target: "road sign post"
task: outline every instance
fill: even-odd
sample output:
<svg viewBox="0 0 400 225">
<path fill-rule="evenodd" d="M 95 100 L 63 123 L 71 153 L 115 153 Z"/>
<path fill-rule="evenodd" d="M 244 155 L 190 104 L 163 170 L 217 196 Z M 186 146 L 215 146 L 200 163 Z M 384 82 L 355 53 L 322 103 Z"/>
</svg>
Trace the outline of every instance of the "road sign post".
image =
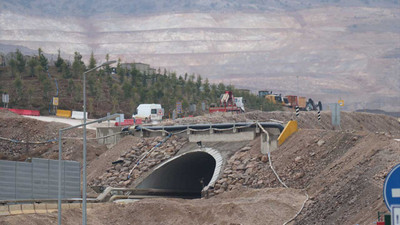
<svg viewBox="0 0 400 225">
<path fill-rule="evenodd" d="M 391 224 L 394 225 L 400 225 L 400 205 L 392 205 L 391 216 Z"/>
<path fill-rule="evenodd" d="M 384 183 L 383 194 L 385 203 L 387 207 L 392 213 L 392 217 L 393 217 L 392 206 L 396 205 L 400 205 L 400 164 L 398 164 L 390 171 L 386 178 Z M 396 210 L 400 210 L 400 209 L 396 209 Z"/>
<path fill-rule="evenodd" d="M 331 111 L 332 122 L 332 126 L 339 127 L 340 129 L 340 111 L 339 104 L 337 103 L 335 103 L 330 105 Z"/>
<path fill-rule="evenodd" d="M 176 102 L 176 110 L 177 114 L 182 114 L 182 102 Z"/>
<path fill-rule="evenodd" d="M 4 108 L 8 108 L 9 99 L 9 95 L 7 94 L 2 94 L 2 101 L 4 105 Z"/>
<path fill-rule="evenodd" d="M 317 116 L 319 122 L 321 119 L 320 110 L 318 109 Z"/>
<path fill-rule="evenodd" d="M 54 114 L 56 114 L 58 105 L 59 105 L 59 98 L 57 97 L 53 97 L 53 102 L 52 100 L 53 106 L 53 110 Z"/>
</svg>

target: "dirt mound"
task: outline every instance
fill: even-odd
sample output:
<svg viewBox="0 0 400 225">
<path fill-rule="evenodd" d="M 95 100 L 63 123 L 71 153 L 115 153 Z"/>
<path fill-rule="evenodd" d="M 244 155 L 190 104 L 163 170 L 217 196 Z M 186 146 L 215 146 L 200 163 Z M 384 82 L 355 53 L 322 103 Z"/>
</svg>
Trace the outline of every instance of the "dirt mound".
<svg viewBox="0 0 400 225">
<path fill-rule="evenodd" d="M 175 199 L 146 199 L 138 202 L 127 204 L 117 204 L 113 203 L 99 204 L 95 205 L 93 209 L 88 209 L 88 223 L 97 225 L 132 224 L 160 224 L 169 225 L 184 224 L 188 225 L 207 224 L 240 224 L 249 225 L 282 224 L 287 221 L 297 213 L 301 207 L 306 197 L 302 191 L 298 190 L 277 188 L 278 189 L 243 189 L 226 193 L 210 199 L 197 199 L 193 200 Z M 17 224 L 38 225 L 55 224 L 57 220 L 56 214 L 38 215 L 24 215 L 4 217 L 0 217 L 0 224 Z M 63 224 L 69 224 L 73 225 L 81 223 L 81 214 L 80 210 L 64 210 L 62 220 Z"/>
<path fill-rule="evenodd" d="M 271 154 L 273 166 L 285 184 L 291 188 L 306 189 L 311 197 L 302 213 L 296 220 L 296 224 L 361 224 L 374 222 L 378 211 L 383 212 L 387 210 L 383 200 L 382 192 L 384 177 L 397 162 L 400 157 L 400 142 L 393 140 L 393 136 L 383 133 L 372 133 L 364 131 L 350 132 L 302 129 Z M 258 138 L 234 154 L 228 161 L 221 176 L 217 181 L 214 189 L 210 189 L 209 194 L 212 196 L 226 191 L 239 189 L 243 187 L 258 188 L 273 188 L 282 186 L 270 168 L 267 156 L 263 156 L 260 152 L 259 138 Z"/>
<path fill-rule="evenodd" d="M 281 224 L 294 215 L 305 198 L 301 188 L 307 191 L 310 198 L 301 214 L 295 219 L 295 224 L 370 224 L 374 222 L 378 211 L 387 211 L 382 195 L 382 188 L 385 176 L 393 166 L 397 164 L 400 157 L 400 142 L 393 140 L 400 137 L 400 124 L 394 117 L 364 113 L 352 113 L 342 112 L 342 130 L 333 130 L 330 124 L 330 114 L 323 111 L 321 122 L 316 121 L 316 112 L 302 112 L 299 122 L 301 130 L 293 135 L 281 146 L 271 154 L 273 166 L 286 185 L 300 190 L 284 189 L 269 167 L 268 157 L 260 153 L 260 139 L 258 138 L 241 148 L 228 159 L 222 175 L 217 181 L 215 187 L 209 191 L 210 199 L 183 200 L 175 199 L 150 199 L 126 205 L 110 204 L 97 205 L 94 209 L 89 210 L 89 220 L 96 224 L 236 224 Z M 144 151 L 148 150 L 162 138 L 150 138 L 124 137 L 121 142 L 101 155 L 90 164 L 88 180 L 101 185 L 114 185 L 113 181 L 124 177 Z M 252 112 L 239 115 L 228 114 L 179 119 L 175 123 L 210 123 L 277 120 L 286 121 L 292 118 L 293 112 L 272 112 L 268 113 Z M 18 136 L 25 130 L 32 134 L 42 135 L 43 129 L 35 129 L 45 124 L 37 124 L 20 117 L 2 120 L 6 126 L 0 130 L 0 134 L 11 137 L 15 131 Z M 184 145 L 186 140 L 173 138 L 158 150 L 164 152 L 156 152 L 137 169 L 137 176 L 161 162 L 168 151 L 173 154 Z M 49 224 L 57 221 L 53 214 L 48 215 L 27 215 L 0 218 L 0 223 Z M 66 210 L 63 219 L 67 225 L 80 223 L 80 210 Z M 73 155 L 81 152 L 81 141 L 65 140 L 63 149 Z M 118 168 L 111 163 L 119 159 L 123 164 Z M 49 157 L 53 151 L 47 151 Z M 96 147 L 92 145 L 92 153 Z M 113 176 L 115 180 L 107 180 Z M 17 129 L 12 129 L 12 123 Z M 118 184 L 124 180 L 118 180 Z"/>
<path fill-rule="evenodd" d="M 0 138 L 0 159 L 9 160 L 23 161 L 28 158 L 32 157 L 36 157 L 54 159 L 58 159 L 58 130 L 62 128 L 69 127 L 69 125 L 60 123 L 50 123 L 24 117 L 5 110 L 0 110 Z M 82 162 L 82 149 L 83 141 L 81 140 L 83 132 L 82 129 L 75 129 L 63 133 L 63 138 L 73 138 L 71 139 L 63 139 L 63 159 L 72 160 L 76 160 Z M 88 141 L 87 150 L 87 157 L 89 161 L 102 153 L 107 147 L 99 145 L 94 141 Z M 87 134 L 88 138 L 95 137 L 95 132 L 88 130 Z"/>
<path fill-rule="evenodd" d="M 0 119 L 7 119 L 16 118 L 20 118 L 23 117 L 19 115 L 8 110 L 4 109 L 0 109 Z"/>
<path fill-rule="evenodd" d="M 296 221 L 296 224 L 356 224 L 371 223 L 376 221 L 377 211 L 387 211 L 383 202 L 382 189 L 385 176 L 393 166 L 397 164 L 400 157 L 400 143 L 382 134 L 362 132 L 349 133 L 343 132 L 307 130 L 302 130 L 294 135 L 276 151 L 271 154 L 274 167 L 285 183 L 291 188 L 306 188 L 311 198 L 307 204 L 305 210 Z M 260 177 L 265 177 L 265 183 L 272 187 L 280 185 L 269 169 L 256 175 Z"/>
</svg>

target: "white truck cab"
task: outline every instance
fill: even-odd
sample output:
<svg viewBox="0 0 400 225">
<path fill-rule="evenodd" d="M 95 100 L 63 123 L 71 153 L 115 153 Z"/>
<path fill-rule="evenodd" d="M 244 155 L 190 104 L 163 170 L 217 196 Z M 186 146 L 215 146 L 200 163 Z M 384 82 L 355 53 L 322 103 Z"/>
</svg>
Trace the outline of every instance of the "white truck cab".
<svg viewBox="0 0 400 225">
<path fill-rule="evenodd" d="M 159 122 L 161 121 L 163 116 L 164 116 L 164 110 L 161 106 L 161 104 L 140 104 L 137 108 L 137 113 L 136 115 L 132 115 L 132 118 L 135 119 L 139 118 L 143 120 L 143 122 L 147 123 L 150 122 Z"/>
</svg>

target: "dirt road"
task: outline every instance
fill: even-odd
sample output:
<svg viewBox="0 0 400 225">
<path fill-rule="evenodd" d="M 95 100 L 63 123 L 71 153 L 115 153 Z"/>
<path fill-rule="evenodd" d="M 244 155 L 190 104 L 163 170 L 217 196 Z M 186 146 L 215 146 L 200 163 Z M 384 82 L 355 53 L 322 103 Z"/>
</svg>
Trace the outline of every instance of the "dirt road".
<svg viewBox="0 0 400 225">
<path fill-rule="evenodd" d="M 187 225 L 210 224 L 221 224 L 232 225 L 236 224 L 251 225 L 268 225 L 282 224 L 292 218 L 300 209 L 306 197 L 301 190 L 277 188 L 275 189 L 243 189 L 225 193 L 210 199 L 196 199 L 192 200 L 176 199 L 148 199 L 133 203 L 123 204 L 112 203 L 98 204 L 92 209 L 88 209 L 88 224 L 95 225 L 172 225 L 183 224 Z M 56 224 L 58 216 L 54 213 L 45 215 L 27 215 L 0 217 L 0 224 L 5 225 L 19 224 L 34 225 L 45 225 Z M 81 211 L 75 210 L 64 210 L 62 220 L 63 224 L 68 225 L 75 225 L 81 223 Z"/>
</svg>

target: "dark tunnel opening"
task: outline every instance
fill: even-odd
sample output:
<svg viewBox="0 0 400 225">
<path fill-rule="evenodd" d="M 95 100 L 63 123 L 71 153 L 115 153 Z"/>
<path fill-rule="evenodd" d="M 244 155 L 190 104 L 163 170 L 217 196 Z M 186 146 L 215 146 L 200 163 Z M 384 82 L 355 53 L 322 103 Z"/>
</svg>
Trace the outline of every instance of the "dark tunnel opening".
<svg viewBox="0 0 400 225">
<path fill-rule="evenodd" d="M 156 170 L 143 180 L 140 184 L 135 187 L 138 189 L 147 189 L 151 190 L 155 193 L 161 194 L 167 196 L 173 196 L 185 198 L 197 198 L 201 197 L 201 192 L 204 187 L 208 185 L 213 176 L 216 165 L 215 159 L 209 154 L 205 152 L 191 152 L 183 155 L 167 163 Z"/>
</svg>

